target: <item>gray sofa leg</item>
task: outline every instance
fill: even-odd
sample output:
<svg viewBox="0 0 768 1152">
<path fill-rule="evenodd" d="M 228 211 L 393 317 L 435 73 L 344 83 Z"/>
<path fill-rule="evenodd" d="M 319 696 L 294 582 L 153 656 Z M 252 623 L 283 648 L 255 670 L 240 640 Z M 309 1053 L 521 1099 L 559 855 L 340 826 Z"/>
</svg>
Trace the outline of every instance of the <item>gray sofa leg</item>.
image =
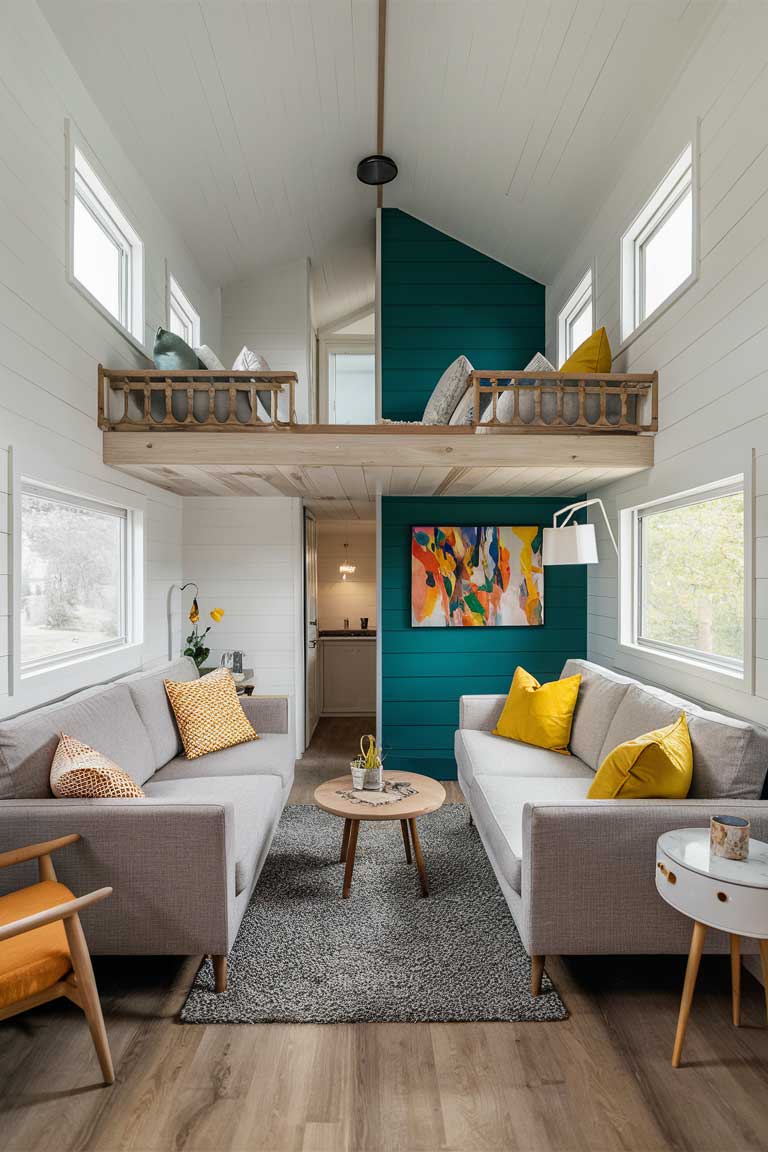
<svg viewBox="0 0 768 1152">
<path fill-rule="evenodd" d="M 531 957 L 531 994 L 534 998 L 540 995 L 545 961 L 545 956 L 541 955 L 535 955 Z"/>
<path fill-rule="evenodd" d="M 471 827 L 474 823 L 473 816 L 471 810 L 469 812 L 469 824 Z"/>
<path fill-rule="evenodd" d="M 227 956 L 218 955 L 213 957 L 215 988 L 216 993 L 224 993 L 227 989 Z"/>
</svg>

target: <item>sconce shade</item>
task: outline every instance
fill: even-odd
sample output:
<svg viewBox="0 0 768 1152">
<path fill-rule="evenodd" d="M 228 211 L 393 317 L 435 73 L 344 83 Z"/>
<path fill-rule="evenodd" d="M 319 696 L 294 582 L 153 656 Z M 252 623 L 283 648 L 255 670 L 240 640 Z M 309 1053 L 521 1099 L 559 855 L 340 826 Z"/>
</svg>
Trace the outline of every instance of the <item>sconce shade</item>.
<svg viewBox="0 0 768 1152">
<path fill-rule="evenodd" d="M 594 525 L 590 524 L 570 524 L 564 527 L 544 528 L 543 537 L 542 559 L 544 565 L 566 565 L 599 563 Z"/>
</svg>

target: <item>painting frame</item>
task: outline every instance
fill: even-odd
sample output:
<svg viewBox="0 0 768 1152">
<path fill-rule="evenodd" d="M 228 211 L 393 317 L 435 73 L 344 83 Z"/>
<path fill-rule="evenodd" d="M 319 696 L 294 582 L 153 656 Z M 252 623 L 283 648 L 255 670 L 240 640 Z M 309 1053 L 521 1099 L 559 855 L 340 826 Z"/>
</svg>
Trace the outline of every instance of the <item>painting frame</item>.
<svg viewBox="0 0 768 1152">
<path fill-rule="evenodd" d="M 411 572 L 411 628 L 498 627 L 539 627 L 544 625 L 544 574 L 542 556 L 543 526 L 526 524 L 470 524 L 437 525 L 411 524 L 410 530 Z"/>
</svg>

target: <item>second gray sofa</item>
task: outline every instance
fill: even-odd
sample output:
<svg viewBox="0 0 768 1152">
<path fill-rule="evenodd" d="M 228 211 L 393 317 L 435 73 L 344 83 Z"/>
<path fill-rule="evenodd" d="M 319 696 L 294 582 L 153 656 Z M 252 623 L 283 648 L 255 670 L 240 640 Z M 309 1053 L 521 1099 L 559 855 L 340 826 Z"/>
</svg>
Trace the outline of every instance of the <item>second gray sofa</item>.
<svg viewBox="0 0 768 1152">
<path fill-rule="evenodd" d="M 82 916 L 91 952 L 111 954 L 209 954 L 214 956 L 218 991 L 226 986 L 226 959 L 264 862 L 293 781 L 295 749 L 289 698 L 239 698 L 260 739 L 187 761 L 162 680 L 188 681 L 199 677 L 193 661 L 183 657 L 169 665 L 94 688 L 0 724 L 0 851 L 77 832 L 82 838 L 57 860 L 59 879 L 77 892 L 111 884 L 113 898 Z M 145 799 L 55 799 L 49 788 L 50 765 L 62 731 L 102 752 L 130 774 L 146 793 Z M 33 864 L 0 872 L 0 894 L 37 880 Z"/>
</svg>

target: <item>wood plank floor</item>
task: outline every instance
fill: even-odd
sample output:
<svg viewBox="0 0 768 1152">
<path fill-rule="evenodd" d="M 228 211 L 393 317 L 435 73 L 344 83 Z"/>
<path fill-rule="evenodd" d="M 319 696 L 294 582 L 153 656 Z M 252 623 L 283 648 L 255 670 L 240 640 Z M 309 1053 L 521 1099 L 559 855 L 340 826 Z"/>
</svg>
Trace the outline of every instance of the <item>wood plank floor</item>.
<svg viewBox="0 0 768 1152">
<path fill-rule="evenodd" d="M 0 1024 L 0 1150 L 111 1151 L 184 1149 L 209 1152 L 380 1152 L 443 1152 L 571 1150 L 711 1150 L 768 1148 L 768 1034 L 762 990 L 748 973 L 744 973 L 744 1027 L 731 1028 L 728 961 L 718 957 L 704 957 L 684 1056 L 685 1066 L 673 1074 L 669 1061 L 684 966 L 681 958 L 589 958 L 552 962 L 549 971 L 571 1012 L 562 1023 L 183 1026 L 177 1017 L 200 958 L 99 958 L 95 963 L 118 1079 L 111 1089 L 101 1087 L 87 1027 L 76 1008 L 60 1001 Z M 361 732 L 371 730 L 370 720 L 324 720 L 298 770 L 293 802 L 308 802 L 317 781 L 342 772 Z M 448 799 L 461 799 L 454 785 Z"/>
</svg>

